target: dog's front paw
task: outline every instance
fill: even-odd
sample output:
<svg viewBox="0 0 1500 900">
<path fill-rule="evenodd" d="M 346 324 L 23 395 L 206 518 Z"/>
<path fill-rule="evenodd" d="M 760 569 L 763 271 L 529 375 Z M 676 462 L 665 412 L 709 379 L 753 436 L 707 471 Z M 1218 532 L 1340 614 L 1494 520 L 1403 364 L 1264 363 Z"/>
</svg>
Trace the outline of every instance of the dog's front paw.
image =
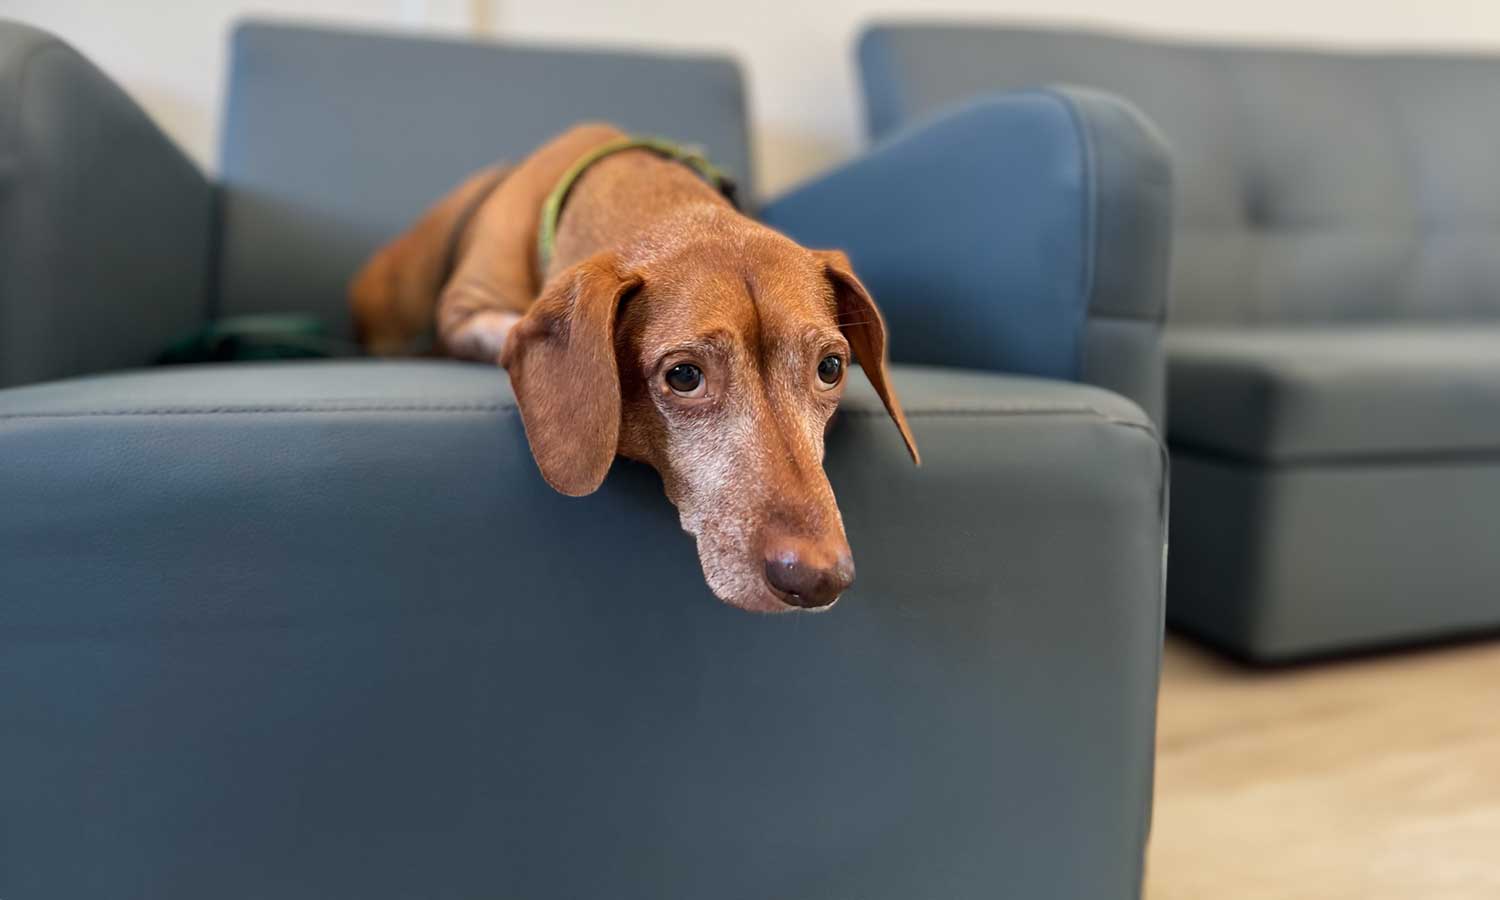
<svg viewBox="0 0 1500 900">
<path fill-rule="evenodd" d="M 508 311 L 488 310 L 473 314 L 451 333 L 447 341 L 447 349 L 453 355 L 467 359 L 498 362 L 510 331 L 521 318 L 520 314 Z"/>
</svg>

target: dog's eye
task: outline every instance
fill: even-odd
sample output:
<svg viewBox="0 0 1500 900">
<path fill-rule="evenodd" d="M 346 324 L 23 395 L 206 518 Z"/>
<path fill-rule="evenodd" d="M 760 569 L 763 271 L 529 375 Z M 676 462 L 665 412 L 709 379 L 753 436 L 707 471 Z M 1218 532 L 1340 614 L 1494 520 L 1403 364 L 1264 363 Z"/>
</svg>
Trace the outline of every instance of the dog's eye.
<svg viewBox="0 0 1500 900">
<path fill-rule="evenodd" d="M 833 354 L 822 359 L 817 368 L 818 378 L 824 388 L 829 388 L 838 384 L 841 378 L 843 370 L 843 364 L 841 358 Z"/>
<path fill-rule="evenodd" d="M 702 371 L 697 366 L 685 363 L 673 366 L 665 373 L 665 380 L 669 388 L 679 395 L 687 397 L 696 397 L 702 395 L 705 384 Z"/>
</svg>

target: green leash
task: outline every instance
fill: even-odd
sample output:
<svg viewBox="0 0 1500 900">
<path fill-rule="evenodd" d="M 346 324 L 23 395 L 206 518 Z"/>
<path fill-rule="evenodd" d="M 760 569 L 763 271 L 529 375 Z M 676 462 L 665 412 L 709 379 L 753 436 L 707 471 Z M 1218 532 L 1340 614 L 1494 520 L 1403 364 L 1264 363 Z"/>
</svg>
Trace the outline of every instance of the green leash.
<svg viewBox="0 0 1500 900">
<path fill-rule="evenodd" d="M 686 165 L 727 197 L 731 203 L 735 203 L 735 184 L 728 175 L 709 161 L 701 148 L 681 145 L 661 137 L 635 136 L 622 138 L 598 146 L 578 159 L 565 173 L 544 202 L 538 236 L 538 255 L 541 272 L 546 272 L 555 248 L 558 224 L 566 198 L 576 182 L 590 166 L 610 155 L 630 149 L 645 149 Z"/>
</svg>

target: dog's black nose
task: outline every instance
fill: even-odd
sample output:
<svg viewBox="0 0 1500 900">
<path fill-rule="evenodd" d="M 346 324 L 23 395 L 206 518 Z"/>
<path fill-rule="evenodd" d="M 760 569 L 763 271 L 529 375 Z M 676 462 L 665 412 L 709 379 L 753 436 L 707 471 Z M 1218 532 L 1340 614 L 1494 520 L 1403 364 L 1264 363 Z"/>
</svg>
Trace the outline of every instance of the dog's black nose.
<svg viewBox="0 0 1500 900">
<path fill-rule="evenodd" d="M 780 538 L 769 542 L 766 550 L 765 575 L 770 585 L 783 594 L 790 605 L 809 609 L 825 607 L 833 603 L 854 580 L 854 564 L 846 545 L 834 547 L 796 538 Z"/>
</svg>

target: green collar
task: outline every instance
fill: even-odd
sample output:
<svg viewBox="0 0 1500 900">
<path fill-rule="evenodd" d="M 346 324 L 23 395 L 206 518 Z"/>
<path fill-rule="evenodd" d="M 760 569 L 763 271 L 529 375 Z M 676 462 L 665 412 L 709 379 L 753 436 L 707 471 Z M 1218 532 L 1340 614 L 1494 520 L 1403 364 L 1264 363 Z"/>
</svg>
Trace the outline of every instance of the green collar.
<svg viewBox="0 0 1500 900">
<path fill-rule="evenodd" d="M 628 136 L 598 146 L 578 159 L 565 173 L 548 196 L 543 206 L 538 238 L 538 252 L 541 272 L 545 274 L 554 250 L 560 216 L 568 194 L 576 182 L 590 166 L 607 156 L 630 149 L 646 149 L 686 165 L 734 202 L 734 184 L 727 174 L 713 165 L 699 148 L 681 145 L 666 139 L 657 137 L 632 137 Z"/>
</svg>

